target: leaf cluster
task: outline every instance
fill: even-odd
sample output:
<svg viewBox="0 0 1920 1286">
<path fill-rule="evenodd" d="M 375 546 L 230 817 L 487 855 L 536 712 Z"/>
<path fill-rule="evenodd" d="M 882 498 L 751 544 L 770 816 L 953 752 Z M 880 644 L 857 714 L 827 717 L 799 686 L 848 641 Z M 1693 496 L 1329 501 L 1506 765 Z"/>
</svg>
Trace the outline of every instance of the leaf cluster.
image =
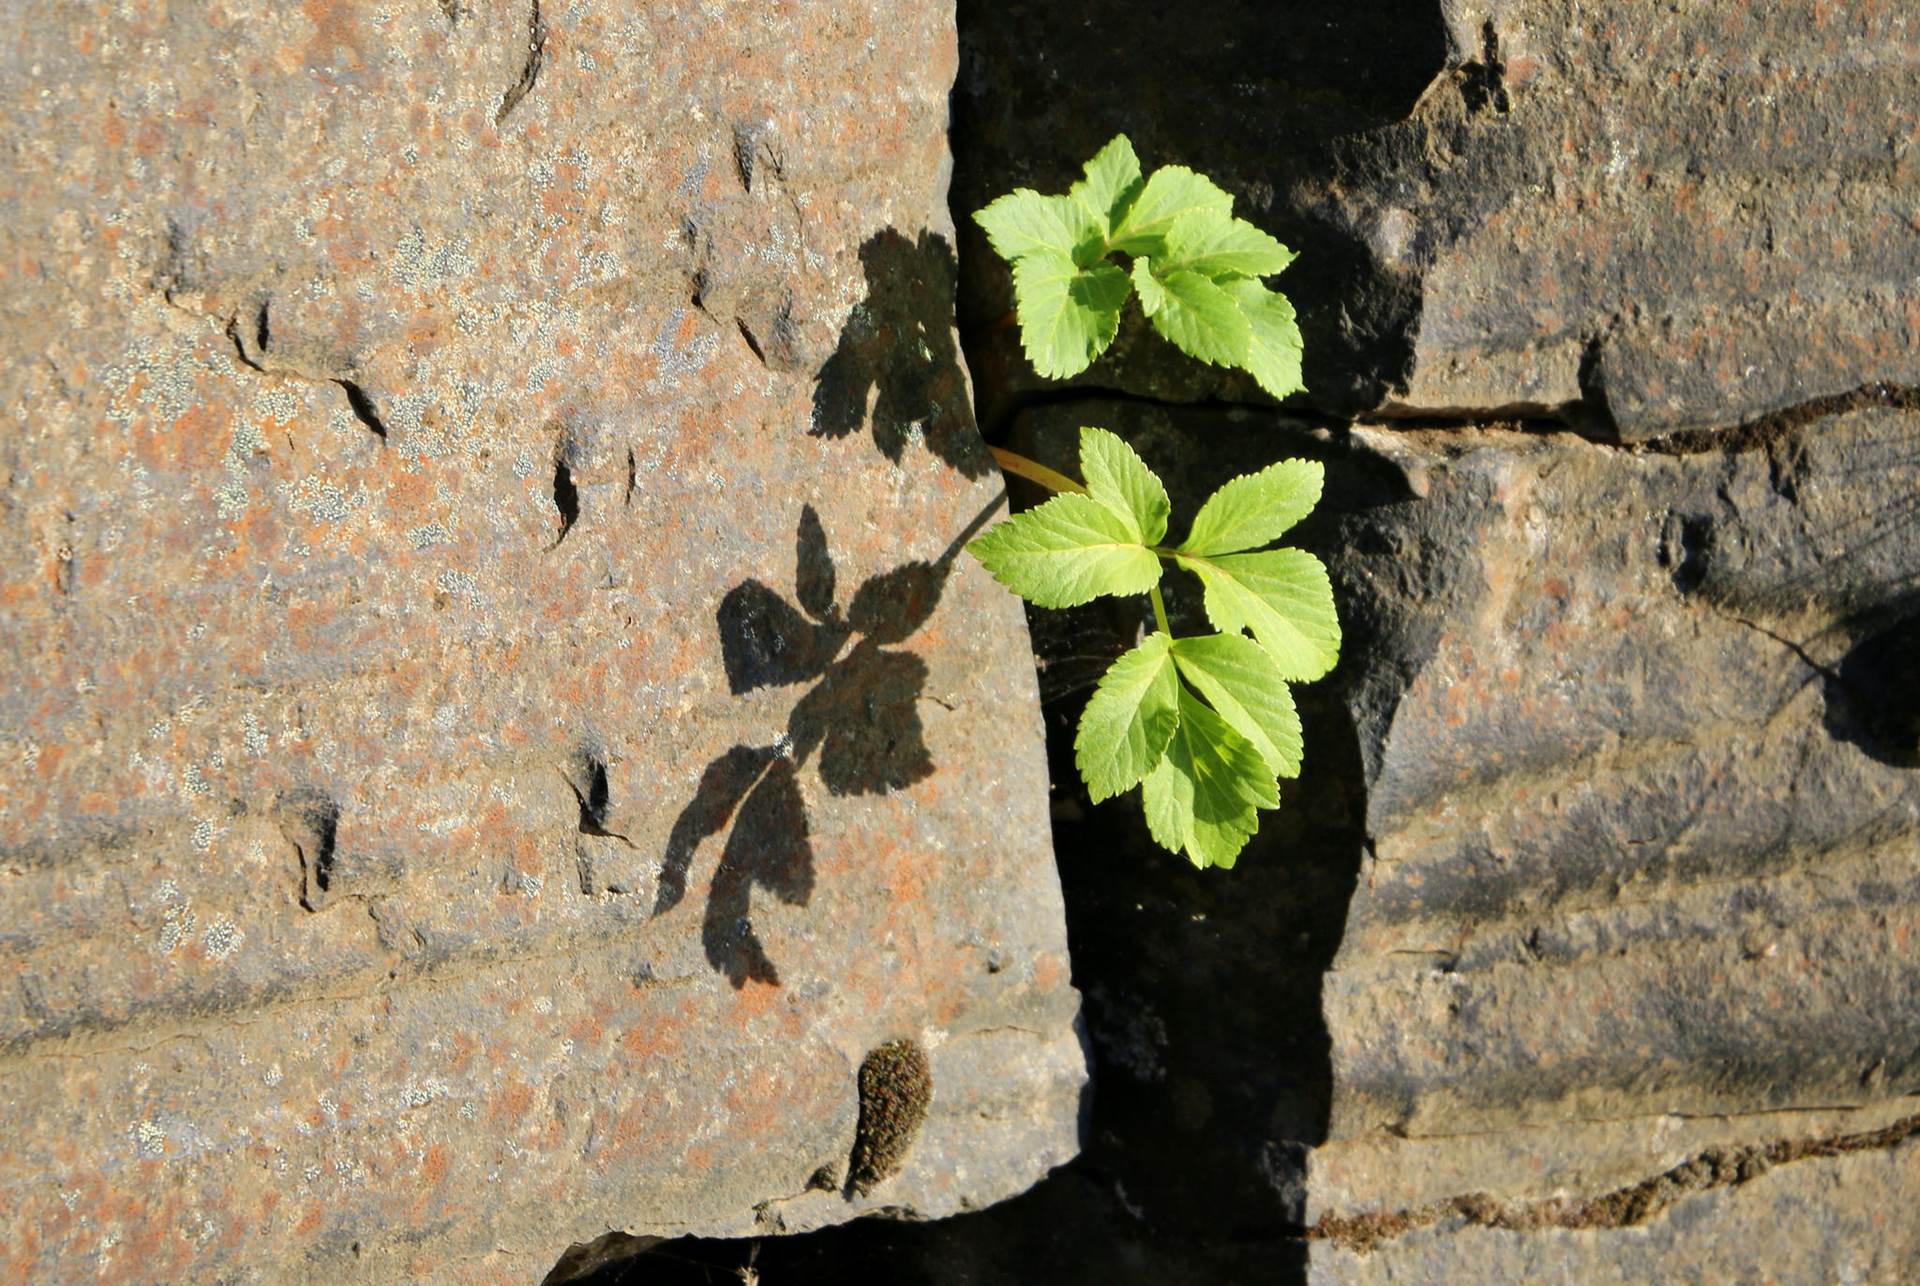
<svg viewBox="0 0 1920 1286">
<path fill-rule="evenodd" d="M 998 580 L 1039 607 L 1065 608 L 1105 595 L 1153 594 L 1159 628 L 1112 664 L 1083 711 L 1075 743 L 1077 766 L 1095 802 L 1141 787 L 1148 826 L 1157 843 L 1201 866 L 1231 867 L 1258 825 L 1257 811 L 1278 807 L 1277 777 L 1298 775 L 1302 751 L 1301 727 L 1288 684 L 1321 678 L 1338 660 L 1341 633 L 1326 569 L 1315 556 L 1293 548 L 1266 549 L 1314 508 L 1320 497 L 1324 472 L 1317 462 L 1290 459 L 1225 483 L 1203 504 L 1180 545 L 1163 545 L 1172 509 L 1165 487 L 1124 441 L 1106 430 L 1081 429 L 1080 465 L 1084 491 L 1067 491 L 990 529 L 967 547 Z M 1176 639 L 1167 624 L 1157 591 L 1167 564 L 1199 579 L 1206 615 L 1219 633 Z"/>
<path fill-rule="evenodd" d="M 1206 177 L 1180 165 L 1163 166 L 1145 178 L 1129 139 L 1120 134 L 1098 152 L 1066 195 L 1044 195 L 1024 187 L 998 199 L 974 214 L 995 250 L 1011 264 L 1024 354 L 1042 376 L 1066 379 L 1084 370 L 1113 342 L 1126 301 L 1137 291 L 1145 314 L 1162 336 L 1199 361 L 1246 370 L 1266 392 L 1280 399 L 1301 389 L 1301 340 L 1291 302 L 1260 280 L 1285 269 L 1296 256 L 1272 236 L 1232 214 L 1232 197 Z"/>
</svg>

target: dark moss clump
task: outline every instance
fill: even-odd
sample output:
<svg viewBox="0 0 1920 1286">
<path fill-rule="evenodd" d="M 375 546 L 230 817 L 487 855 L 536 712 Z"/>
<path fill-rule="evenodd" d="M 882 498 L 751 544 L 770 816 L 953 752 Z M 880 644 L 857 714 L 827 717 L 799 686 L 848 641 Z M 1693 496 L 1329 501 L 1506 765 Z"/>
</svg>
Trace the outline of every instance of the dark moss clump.
<svg viewBox="0 0 1920 1286">
<path fill-rule="evenodd" d="M 902 1039 L 877 1047 L 864 1058 L 859 1071 L 859 1115 L 847 1182 L 848 1193 L 865 1195 L 878 1183 L 898 1172 L 927 1114 L 932 1091 L 931 1069 L 925 1052 L 915 1040 Z"/>
</svg>

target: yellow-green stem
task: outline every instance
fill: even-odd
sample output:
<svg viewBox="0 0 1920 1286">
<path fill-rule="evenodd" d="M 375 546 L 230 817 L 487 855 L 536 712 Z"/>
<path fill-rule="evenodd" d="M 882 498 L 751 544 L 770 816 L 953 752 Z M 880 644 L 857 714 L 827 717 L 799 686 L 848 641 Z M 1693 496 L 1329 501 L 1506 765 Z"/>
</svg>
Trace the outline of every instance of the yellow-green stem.
<svg viewBox="0 0 1920 1286">
<path fill-rule="evenodd" d="M 999 466 L 1007 473 L 1027 479 L 1053 492 L 1067 492 L 1086 494 L 1087 490 L 1084 486 L 1059 472 L 1021 455 L 998 447 L 988 447 Z"/>
<path fill-rule="evenodd" d="M 1150 589 L 1149 593 L 1159 631 L 1171 637 L 1170 627 L 1160 588 L 1156 582 Z"/>
</svg>

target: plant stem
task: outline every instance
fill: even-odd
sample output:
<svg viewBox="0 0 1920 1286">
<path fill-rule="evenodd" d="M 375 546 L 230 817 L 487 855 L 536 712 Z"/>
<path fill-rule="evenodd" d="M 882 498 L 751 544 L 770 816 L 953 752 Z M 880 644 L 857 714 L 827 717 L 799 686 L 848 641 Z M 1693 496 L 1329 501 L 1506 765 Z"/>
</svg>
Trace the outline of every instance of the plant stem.
<svg viewBox="0 0 1920 1286">
<path fill-rule="evenodd" d="M 1056 493 L 1063 492 L 1086 494 L 1086 488 L 1065 475 L 1028 458 L 1002 448 L 989 446 L 990 450 L 1000 467 L 1007 473 L 1024 478 Z"/>
<path fill-rule="evenodd" d="M 1166 634 L 1171 638 L 1171 631 L 1164 603 L 1159 585 L 1155 583 L 1150 589 L 1149 593 L 1159 632 Z"/>
</svg>

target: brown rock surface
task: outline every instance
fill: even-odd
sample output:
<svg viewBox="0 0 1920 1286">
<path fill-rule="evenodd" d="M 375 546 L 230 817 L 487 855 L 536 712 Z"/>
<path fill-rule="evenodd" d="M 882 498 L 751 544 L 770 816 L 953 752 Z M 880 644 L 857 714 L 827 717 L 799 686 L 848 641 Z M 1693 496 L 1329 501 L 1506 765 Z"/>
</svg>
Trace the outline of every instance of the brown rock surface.
<svg viewBox="0 0 1920 1286">
<path fill-rule="evenodd" d="M 1017 607 L 956 549 L 999 504 L 953 341 L 943 125 L 955 43 L 943 6 L 642 7 L 548 3 L 74 6 L 16 26 L 1 57 L 10 181 L 0 199 L 5 308 L 0 737 L 0 992 L 0 1278 L 531 1279 L 569 1244 L 614 1228 L 656 1233 L 798 1229 L 884 1207 L 934 1216 L 1015 1193 L 1072 1152 L 1083 1071 L 1048 836 L 1031 672 Z M 926 1048 L 932 1101 L 897 1175 L 843 1197 L 865 1054 L 901 1038 Z"/>
</svg>

